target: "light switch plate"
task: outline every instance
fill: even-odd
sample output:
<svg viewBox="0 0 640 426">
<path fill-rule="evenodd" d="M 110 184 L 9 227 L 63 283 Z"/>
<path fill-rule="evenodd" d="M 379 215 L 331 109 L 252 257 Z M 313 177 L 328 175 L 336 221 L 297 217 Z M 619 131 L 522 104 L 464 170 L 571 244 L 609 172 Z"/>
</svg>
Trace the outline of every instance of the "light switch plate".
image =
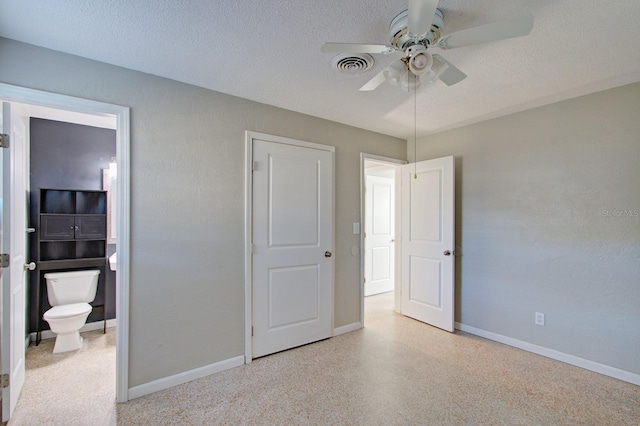
<svg viewBox="0 0 640 426">
<path fill-rule="evenodd" d="M 359 235 L 360 233 L 360 223 L 356 222 L 354 222 L 353 225 L 353 234 L 355 235 Z"/>
</svg>

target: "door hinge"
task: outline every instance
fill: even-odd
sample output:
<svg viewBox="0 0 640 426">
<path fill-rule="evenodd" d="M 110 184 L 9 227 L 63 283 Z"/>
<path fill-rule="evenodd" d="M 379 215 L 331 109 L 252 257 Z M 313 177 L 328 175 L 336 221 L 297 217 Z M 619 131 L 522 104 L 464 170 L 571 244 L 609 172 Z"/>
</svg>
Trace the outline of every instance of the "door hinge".
<svg viewBox="0 0 640 426">
<path fill-rule="evenodd" d="M 251 330 L 251 335 L 253 338 L 254 334 L 254 328 L 252 325 Z"/>
<path fill-rule="evenodd" d="M 10 258 L 9 254 L 0 254 L 0 268 L 5 268 L 9 267 L 9 262 Z"/>
<path fill-rule="evenodd" d="M 0 148 L 8 148 L 9 146 L 9 135 L 7 134 L 0 134 Z"/>
<path fill-rule="evenodd" d="M 9 387 L 10 377 L 9 379 L 9 374 L 2 374 L 0 377 L 0 388 L 5 388 Z"/>
<path fill-rule="evenodd" d="M 255 172 L 258 168 L 258 166 L 257 161 L 253 161 L 252 164 L 252 172 Z"/>
</svg>

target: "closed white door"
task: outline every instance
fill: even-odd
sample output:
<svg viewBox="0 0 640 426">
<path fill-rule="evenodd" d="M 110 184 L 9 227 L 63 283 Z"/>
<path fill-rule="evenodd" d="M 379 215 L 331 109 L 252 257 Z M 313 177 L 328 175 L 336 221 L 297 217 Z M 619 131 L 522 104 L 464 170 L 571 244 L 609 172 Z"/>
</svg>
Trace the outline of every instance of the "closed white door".
<svg viewBox="0 0 640 426">
<path fill-rule="evenodd" d="M 454 157 L 446 157 L 402 166 L 402 294 L 401 298 L 402 314 L 451 332 L 454 330 Z"/>
<path fill-rule="evenodd" d="M 25 339 L 26 335 L 25 318 L 25 274 L 24 270 L 26 245 L 26 155 L 25 147 L 26 140 L 26 126 L 20 117 L 11 117 L 11 104 L 3 103 L 3 133 L 9 135 L 9 149 L 3 149 L 2 173 L 3 177 L 2 234 L 2 252 L 9 255 L 9 263 L 2 273 L 2 284 L 1 365 L 2 374 L 9 378 L 9 387 L 2 389 L 2 422 L 8 421 L 14 409 L 23 385 L 25 376 Z"/>
<path fill-rule="evenodd" d="M 252 358 L 258 357 L 330 337 L 332 330 L 333 292 L 333 152 L 331 147 L 324 149 L 280 143 L 253 139 L 252 227 L 253 231 L 252 280 Z"/>
<path fill-rule="evenodd" d="M 366 175 L 365 204 L 365 274 L 364 295 L 368 296 L 394 290 L 394 267 L 395 263 L 394 250 L 394 230 L 395 222 L 394 213 L 395 207 L 394 188 L 395 182 L 393 178 Z"/>
</svg>

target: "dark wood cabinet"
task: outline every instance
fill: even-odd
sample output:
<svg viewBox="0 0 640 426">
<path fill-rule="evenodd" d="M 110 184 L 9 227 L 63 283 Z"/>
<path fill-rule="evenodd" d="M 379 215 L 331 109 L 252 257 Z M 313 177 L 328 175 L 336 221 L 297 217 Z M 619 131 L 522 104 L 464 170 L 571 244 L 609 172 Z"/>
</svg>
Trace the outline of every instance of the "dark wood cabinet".
<svg viewBox="0 0 640 426">
<path fill-rule="evenodd" d="M 92 306 L 103 310 L 104 316 L 104 328 L 106 332 L 107 309 L 107 219 L 107 191 L 56 189 L 41 188 L 39 202 L 39 226 L 37 230 L 38 257 L 36 265 L 38 281 L 36 285 L 38 319 L 36 344 L 40 343 L 44 307 L 49 306 L 46 302 L 46 282 L 44 278 L 44 272 L 92 268 L 99 267 L 104 278 L 104 291 L 103 304 Z"/>
<path fill-rule="evenodd" d="M 40 214 L 40 240 L 70 240 L 74 239 L 75 217 L 70 215 L 46 215 Z"/>
<path fill-rule="evenodd" d="M 91 216 L 77 216 L 75 219 L 75 239 L 106 239 L 106 215 L 95 215 Z"/>
<path fill-rule="evenodd" d="M 40 227 L 41 231 L 40 236 L 40 240 L 63 240 L 86 239 L 92 239 L 101 240 L 106 238 L 106 215 L 71 215 L 67 214 L 63 215 L 57 214 L 53 215 L 49 214 L 40 214 Z"/>
</svg>

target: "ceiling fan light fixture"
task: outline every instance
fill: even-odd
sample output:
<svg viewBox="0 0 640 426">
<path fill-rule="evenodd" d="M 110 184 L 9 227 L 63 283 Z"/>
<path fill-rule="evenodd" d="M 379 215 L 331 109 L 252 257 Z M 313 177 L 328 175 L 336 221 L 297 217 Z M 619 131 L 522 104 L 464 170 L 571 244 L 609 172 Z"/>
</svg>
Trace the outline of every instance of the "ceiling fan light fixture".
<svg viewBox="0 0 640 426">
<path fill-rule="evenodd" d="M 413 55 L 409 61 L 409 68 L 411 72 L 417 75 L 424 74 L 430 70 L 433 64 L 433 60 L 432 55 L 425 51 Z"/>
<path fill-rule="evenodd" d="M 389 65 L 384 71 L 384 76 L 387 81 L 393 86 L 397 86 L 407 79 L 408 72 L 405 64 L 401 61 L 396 61 Z"/>
<path fill-rule="evenodd" d="M 433 59 L 430 53 L 428 53 L 426 46 L 420 44 L 416 44 L 409 47 L 404 51 L 407 56 L 407 64 L 409 69 L 412 73 L 416 75 L 420 75 L 426 73 L 431 67 L 433 63 Z"/>
<path fill-rule="evenodd" d="M 416 74 L 407 73 L 401 81 L 400 86 L 401 89 L 408 92 L 412 92 L 416 91 L 420 88 L 421 82 L 421 76 Z"/>
<path fill-rule="evenodd" d="M 449 64 L 444 62 L 437 61 L 433 61 L 431 68 L 425 73 L 424 77 L 428 83 L 433 83 L 437 81 L 445 71 L 449 68 Z"/>
</svg>

